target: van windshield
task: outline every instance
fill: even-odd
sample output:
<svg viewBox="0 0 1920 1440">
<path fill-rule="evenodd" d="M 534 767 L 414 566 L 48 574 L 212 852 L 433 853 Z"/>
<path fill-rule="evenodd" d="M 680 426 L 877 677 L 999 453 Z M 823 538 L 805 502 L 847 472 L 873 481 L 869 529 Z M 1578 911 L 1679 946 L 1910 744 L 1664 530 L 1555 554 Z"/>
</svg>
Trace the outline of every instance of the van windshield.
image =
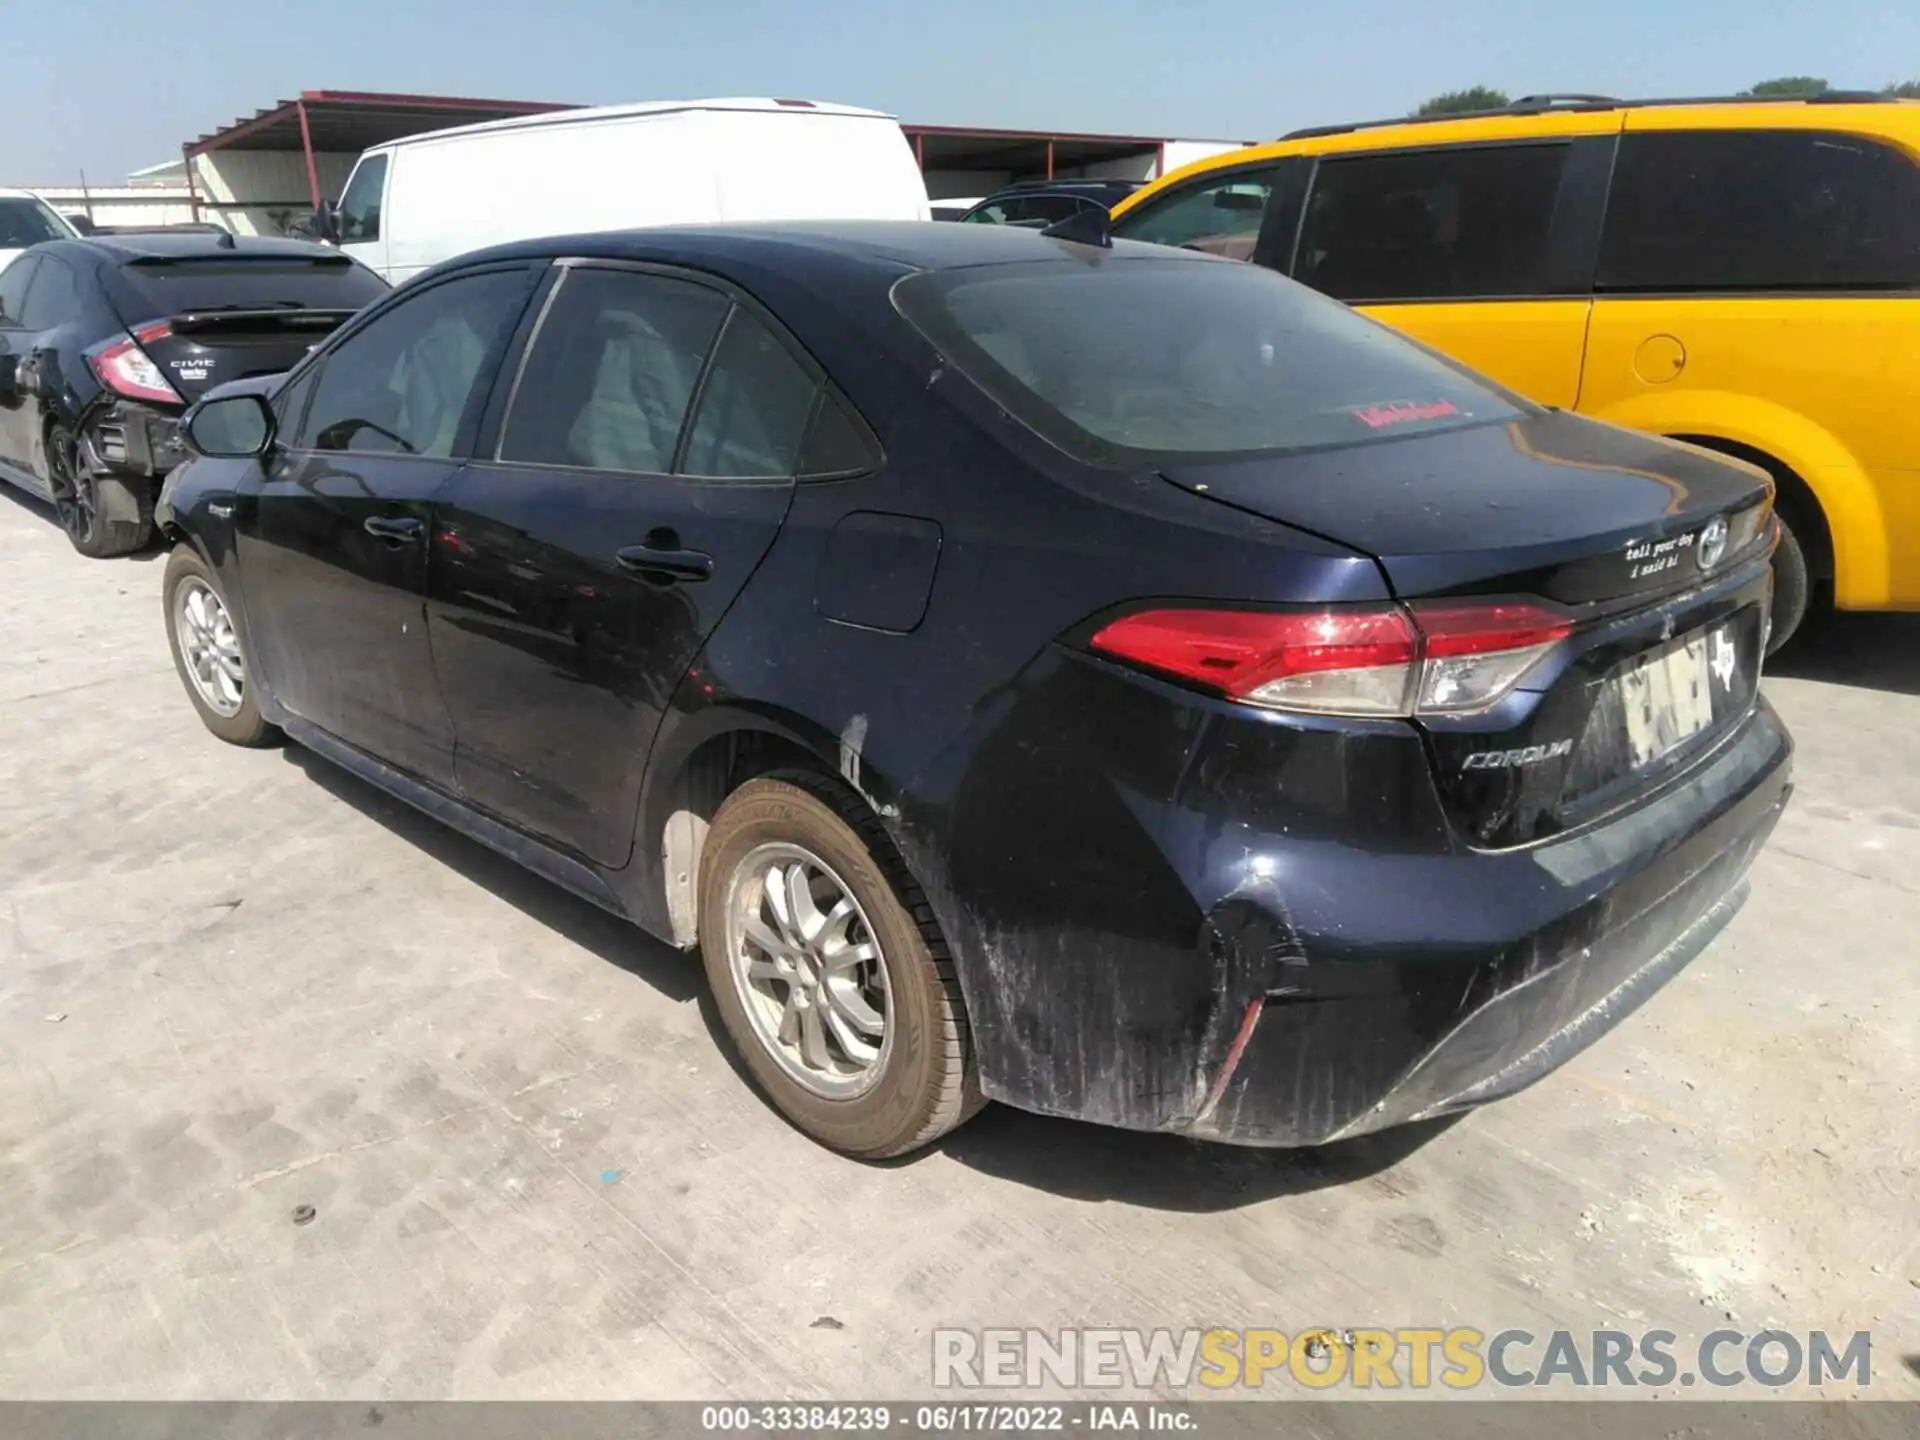
<svg viewBox="0 0 1920 1440">
<path fill-rule="evenodd" d="M 71 238 L 72 232 L 38 199 L 15 197 L 0 198 L 0 249 L 11 250 L 24 249 L 45 241 Z"/>
<path fill-rule="evenodd" d="M 894 287 L 896 308 L 993 399 L 1061 449 L 1092 464 L 1123 465 L 1149 457 L 1214 456 L 1349 445 L 1515 418 L 1531 410 L 1527 403 L 1369 319 L 1269 271 L 1245 263 L 1128 256 L 1125 248 L 1091 263 L 1066 260 L 921 273 Z"/>
</svg>

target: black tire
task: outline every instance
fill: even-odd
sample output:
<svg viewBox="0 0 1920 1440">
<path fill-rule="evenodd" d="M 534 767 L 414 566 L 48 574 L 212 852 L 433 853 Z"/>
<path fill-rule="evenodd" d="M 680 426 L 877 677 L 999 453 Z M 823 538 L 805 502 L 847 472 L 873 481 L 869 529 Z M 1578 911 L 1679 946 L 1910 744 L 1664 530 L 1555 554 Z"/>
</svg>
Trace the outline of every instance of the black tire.
<svg viewBox="0 0 1920 1440">
<path fill-rule="evenodd" d="M 1790 525 L 1783 519 L 1781 523 L 1781 537 L 1773 558 L 1773 593 L 1767 654 L 1772 655 L 1786 645 L 1805 620 L 1810 604 L 1812 585 L 1804 550 Z"/>
<path fill-rule="evenodd" d="M 827 1147 L 860 1159 L 877 1160 L 913 1152 L 956 1127 L 982 1108 L 964 1006 L 951 958 L 925 901 L 871 811 L 829 777 L 791 770 L 749 781 L 729 796 L 714 818 L 703 850 L 700 878 L 700 938 L 706 972 L 716 1006 L 736 1051 L 761 1090 L 797 1128 Z M 728 956 L 728 903 L 735 875 L 752 851 L 768 843 L 799 846 L 826 863 L 863 911 L 886 971 L 888 1041 L 868 1090 L 850 1098 L 829 1098 L 816 1093 L 789 1075 L 748 1017 Z"/>
<path fill-rule="evenodd" d="M 64 427 L 55 426 L 48 433 L 46 450 L 49 475 L 55 509 L 64 532 L 77 552 L 89 558 L 111 558 L 138 552 L 149 546 L 154 538 L 153 511 L 156 485 L 149 481 L 96 475 Z M 108 520 L 103 512 L 100 491 L 102 485 L 123 486 L 133 497 L 138 514 L 135 520 Z"/>
<path fill-rule="evenodd" d="M 183 649 L 178 598 L 183 587 L 193 583 L 210 591 L 232 615 L 223 592 L 210 568 L 190 546 L 182 542 L 169 555 L 163 579 L 164 623 L 175 666 L 187 695 L 208 730 L 226 743 L 255 749 L 279 743 L 282 732 L 261 717 L 252 666 L 235 629 L 234 641 L 244 676 L 238 708 L 229 714 L 213 707 L 202 694 Z"/>
</svg>

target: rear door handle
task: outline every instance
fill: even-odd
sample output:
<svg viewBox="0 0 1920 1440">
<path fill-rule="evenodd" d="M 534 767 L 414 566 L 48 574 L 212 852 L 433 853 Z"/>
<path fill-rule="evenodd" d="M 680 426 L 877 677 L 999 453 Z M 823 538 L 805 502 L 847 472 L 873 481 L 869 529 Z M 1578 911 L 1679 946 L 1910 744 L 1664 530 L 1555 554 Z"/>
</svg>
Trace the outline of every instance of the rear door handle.
<svg viewBox="0 0 1920 1440">
<path fill-rule="evenodd" d="M 645 544 L 627 547 L 616 552 L 616 559 L 622 567 L 656 584 L 694 583 L 707 580 L 713 573 L 713 560 L 710 554 L 677 547 L 677 537 L 670 537 L 671 544 Z"/>
<path fill-rule="evenodd" d="M 370 516 L 364 520 L 363 527 L 367 533 L 386 542 L 394 548 L 417 541 L 424 535 L 425 525 L 418 518 Z"/>
</svg>

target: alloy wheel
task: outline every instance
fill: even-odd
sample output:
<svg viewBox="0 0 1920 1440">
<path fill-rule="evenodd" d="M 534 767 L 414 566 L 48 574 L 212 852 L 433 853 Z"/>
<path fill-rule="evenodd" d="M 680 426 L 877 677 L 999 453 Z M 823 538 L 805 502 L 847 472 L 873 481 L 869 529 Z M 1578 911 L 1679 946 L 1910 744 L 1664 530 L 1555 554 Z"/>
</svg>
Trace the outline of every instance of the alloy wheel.
<svg viewBox="0 0 1920 1440">
<path fill-rule="evenodd" d="M 727 955 L 734 986 L 758 1041 L 789 1076 L 817 1096 L 841 1101 L 863 1094 L 877 1082 L 891 1052 L 891 993 L 884 956 L 865 911 L 844 881 L 818 855 L 791 843 L 772 842 L 751 849 L 734 870 L 727 895 Z"/>
<path fill-rule="evenodd" d="M 189 577 L 175 591 L 173 623 L 190 678 L 202 702 L 224 718 L 238 714 L 244 699 L 244 667 L 232 621 L 220 597 L 205 582 Z"/>
<path fill-rule="evenodd" d="M 94 531 L 98 507 L 97 492 L 91 473 L 79 459 L 71 436 L 63 429 L 55 428 L 48 437 L 47 454 L 49 474 L 56 513 L 64 530 L 76 541 L 86 541 Z"/>
</svg>

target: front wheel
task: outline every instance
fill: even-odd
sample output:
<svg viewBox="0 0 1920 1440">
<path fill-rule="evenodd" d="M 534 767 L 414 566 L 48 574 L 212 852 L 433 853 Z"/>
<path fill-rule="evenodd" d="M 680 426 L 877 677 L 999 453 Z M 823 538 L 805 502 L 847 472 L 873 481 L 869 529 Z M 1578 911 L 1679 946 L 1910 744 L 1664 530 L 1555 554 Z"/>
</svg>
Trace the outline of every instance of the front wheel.
<svg viewBox="0 0 1920 1440">
<path fill-rule="evenodd" d="M 281 733 L 262 718 L 256 691 L 233 617 L 210 569 L 195 551 L 183 542 L 170 554 L 163 581 L 166 629 L 175 665 L 192 703 L 209 731 L 230 744 L 256 748 L 277 742 Z"/>
<path fill-rule="evenodd" d="M 748 781 L 730 796 L 713 819 L 701 861 L 700 937 L 708 982 L 727 1033 L 759 1087 L 797 1127 L 825 1146 L 862 1159 L 882 1159 L 918 1149 L 958 1125 L 981 1107 L 962 999 L 952 965 L 928 910 L 870 811 L 825 777 L 795 772 Z"/>
</svg>

